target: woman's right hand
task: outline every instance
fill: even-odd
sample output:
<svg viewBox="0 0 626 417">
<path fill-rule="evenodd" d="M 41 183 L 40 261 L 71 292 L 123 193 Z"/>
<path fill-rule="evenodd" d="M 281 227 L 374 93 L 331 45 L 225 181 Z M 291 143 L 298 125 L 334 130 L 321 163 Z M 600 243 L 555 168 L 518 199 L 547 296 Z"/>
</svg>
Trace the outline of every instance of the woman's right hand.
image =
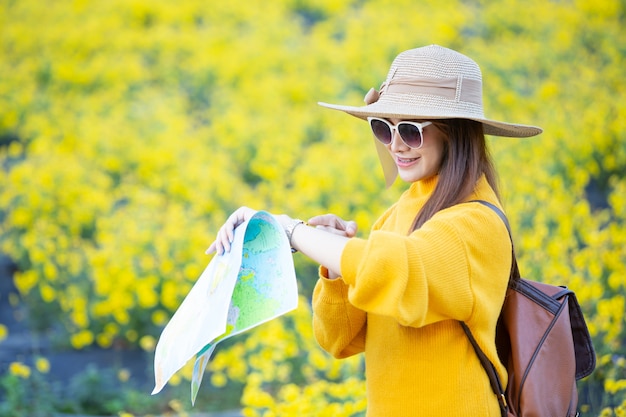
<svg viewBox="0 0 626 417">
<path fill-rule="evenodd" d="M 234 229 L 238 226 L 251 218 L 257 211 L 247 207 L 242 206 L 230 215 L 224 224 L 219 230 L 215 240 L 206 251 L 207 254 L 217 253 L 219 255 L 230 251 L 232 243 L 234 239 Z"/>
<path fill-rule="evenodd" d="M 313 217 L 308 220 L 308 224 L 322 230 L 350 238 L 354 237 L 356 235 L 358 228 L 356 222 L 352 221 L 347 221 L 333 214 L 326 214 Z"/>
</svg>

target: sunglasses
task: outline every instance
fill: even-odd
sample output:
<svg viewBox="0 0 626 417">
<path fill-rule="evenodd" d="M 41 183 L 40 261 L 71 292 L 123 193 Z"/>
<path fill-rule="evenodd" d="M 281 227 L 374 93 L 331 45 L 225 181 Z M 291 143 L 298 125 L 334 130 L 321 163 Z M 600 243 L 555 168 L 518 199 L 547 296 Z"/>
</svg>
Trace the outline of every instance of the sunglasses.
<svg viewBox="0 0 626 417">
<path fill-rule="evenodd" d="M 394 126 L 391 123 L 384 119 L 373 117 L 368 117 L 367 119 L 373 132 L 375 138 L 385 145 L 388 145 L 392 142 L 395 129 L 399 133 L 400 137 L 406 146 L 413 149 L 419 149 L 423 144 L 423 128 L 433 123 L 431 122 L 422 122 L 422 123 L 406 121 L 401 121 Z"/>
</svg>

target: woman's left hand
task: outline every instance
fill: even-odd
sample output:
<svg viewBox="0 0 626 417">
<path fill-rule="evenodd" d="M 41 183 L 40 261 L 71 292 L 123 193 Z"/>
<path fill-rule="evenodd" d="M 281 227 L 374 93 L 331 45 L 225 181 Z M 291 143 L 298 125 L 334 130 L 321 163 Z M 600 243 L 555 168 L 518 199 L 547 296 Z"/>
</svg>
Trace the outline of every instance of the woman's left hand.
<svg viewBox="0 0 626 417">
<path fill-rule="evenodd" d="M 334 214 L 325 214 L 312 217 L 308 222 L 309 225 L 314 226 L 318 229 L 337 235 L 349 238 L 355 237 L 358 229 L 356 222 L 352 221 L 347 221 Z M 327 278 L 332 279 L 336 279 L 340 277 L 340 274 L 335 272 L 329 268 L 327 268 Z"/>
<path fill-rule="evenodd" d="M 229 252 L 231 248 L 231 245 L 234 239 L 234 229 L 238 226 L 251 218 L 257 211 L 247 207 L 242 206 L 230 215 L 224 224 L 219 230 L 215 240 L 206 251 L 207 254 L 216 253 L 220 255 L 225 252 Z"/>
</svg>

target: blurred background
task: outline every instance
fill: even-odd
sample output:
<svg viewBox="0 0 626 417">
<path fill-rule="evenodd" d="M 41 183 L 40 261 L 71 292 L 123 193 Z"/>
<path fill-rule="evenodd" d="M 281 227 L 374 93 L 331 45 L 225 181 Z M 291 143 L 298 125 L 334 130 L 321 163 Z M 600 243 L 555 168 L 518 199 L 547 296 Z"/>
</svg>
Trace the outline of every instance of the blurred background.
<svg viewBox="0 0 626 417">
<path fill-rule="evenodd" d="M 583 308 L 598 355 L 597 371 L 579 384 L 582 416 L 619 416 L 626 414 L 626 111 L 626 2 L 622 0 L 292 0 L 260 1 L 132 0 L 39 2 L 31 0 L 0 0 L 0 416 L 33 416 L 66 413 L 130 416 L 235 410 L 246 416 L 362 416 L 365 408 L 361 358 L 335 361 L 318 348 L 311 331 L 310 297 L 318 266 L 295 254 L 301 297 L 298 310 L 220 345 L 208 369 L 194 409 L 189 402 L 189 367 L 178 373 L 164 392 L 152 398 L 152 356 L 159 334 L 210 259 L 204 252 L 227 215 L 239 205 L 305 218 L 328 211 L 357 221 L 364 237 L 373 222 L 406 186 L 400 182 L 386 190 L 367 125 L 355 118 L 317 106 L 318 101 L 359 105 L 370 87 L 379 88 L 394 57 L 403 50 L 435 43 L 460 51 L 478 62 L 483 72 L 485 111 L 488 118 L 542 126 L 545 133 L 530 139 L 488 138 L 499 172 L 505 207 L 511 221 L 523 276 L 574 289 Z"/>
</svg>

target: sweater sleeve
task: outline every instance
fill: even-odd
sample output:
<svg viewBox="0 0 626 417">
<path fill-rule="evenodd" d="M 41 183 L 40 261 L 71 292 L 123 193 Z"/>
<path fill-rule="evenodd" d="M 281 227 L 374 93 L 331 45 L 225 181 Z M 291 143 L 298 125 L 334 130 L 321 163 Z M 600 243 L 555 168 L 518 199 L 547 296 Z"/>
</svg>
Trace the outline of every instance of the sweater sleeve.
<svg viewBox="0 0 626 417">
<path fill-rule="evenodd" d="M 348 300 L 355 307 L 370 313 L 393 317 L 403 326 L 422 327 L 435 322 L 448 319 L 471 321 L 476 308 L 476 303 L 480 302 L 480 311 L 496 317 L 502 304 L 511 260 L 511 248 L 507 231 L 500 219 L 487 208 L 464 204 L 439 212 L 420 228 L 408 236 L 381 230 L 373 231 L 367 240 L 353 239 L 345 246 L 341 262 L 343 279 L 348 286 Z"/>
<path fill-rule="evenodd" d="M 320 277 L 313 292 L 313 326 L 314 334 L 320 346 L 337 358 L 345 358 L 363 352 L 365 347 L 366 313 L 351 305 L 348 299 L 348 287 L 341 278 L 331 280 L 326 278 L 327 274 L 324 267 L 320 267 Z"/>
</svg>

